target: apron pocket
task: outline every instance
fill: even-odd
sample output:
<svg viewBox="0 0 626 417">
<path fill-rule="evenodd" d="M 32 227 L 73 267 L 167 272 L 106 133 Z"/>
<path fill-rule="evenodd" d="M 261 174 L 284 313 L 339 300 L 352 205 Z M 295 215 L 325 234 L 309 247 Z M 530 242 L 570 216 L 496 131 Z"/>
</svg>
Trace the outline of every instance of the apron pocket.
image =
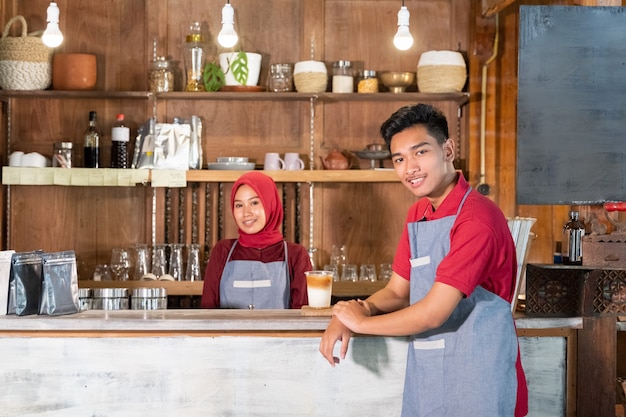
<svg viewBox="0 0 626 417">
<path fill-rule="evenodd" d="M 411 344 L 414 357 L 414 361 L 415 371 L 413 376 L 416 386 L 415 395 L 419 395 L 416 402 L 417 407 L 416 414 L 421 416 L 440 415 L 436 412 L 443 410 L 445 396 L 444 387 L 444 368 L 445 346 L 445 339 L 427 340 L 414 339 Z"/>
</svg>

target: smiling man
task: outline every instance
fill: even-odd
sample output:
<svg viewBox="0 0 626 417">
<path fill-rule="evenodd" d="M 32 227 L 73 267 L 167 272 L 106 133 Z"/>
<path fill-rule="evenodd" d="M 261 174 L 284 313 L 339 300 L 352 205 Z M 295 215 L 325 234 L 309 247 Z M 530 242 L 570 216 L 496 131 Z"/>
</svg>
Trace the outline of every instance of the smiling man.
<svg viewBox="0 0 626 417">
<path fill-rule="evenodd" d="M 381 127 L 381 133 L 390 150 L 395 171 L 401 181 L 419 200 L 410 208 L 394 261 L 392 277 L 386 287 L 366 299 L 340 302 L 333 307 L 333 317 L 321 340 L 320 351 L 332 366 L 345 357 L 352 332 L 388 336 L 410 336 L 401 416 L 448 416 L 452 415 L 514 417 L 527 415 L 528 395 L 510 303 L 513 296 L 517 264 L 514 245 L 505 216 L 494 203 L 471 188 L 463 176 L 454 169 L 455 142 L 449 138 L 446 118 L 439 110 L 429 105 L 418 104 L 399 108 Z M 339 358 L 332 353 L 337 341 L 341 341 Z"/>
</svg>

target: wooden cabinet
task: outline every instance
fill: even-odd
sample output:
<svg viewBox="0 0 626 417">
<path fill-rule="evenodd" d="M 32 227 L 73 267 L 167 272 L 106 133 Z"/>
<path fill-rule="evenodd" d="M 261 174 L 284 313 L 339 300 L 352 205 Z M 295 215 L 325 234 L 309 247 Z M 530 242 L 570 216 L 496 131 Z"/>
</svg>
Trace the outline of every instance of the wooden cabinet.
<svg viewBox="0 0 626 417">
<path fill-rule="evenodd" d="M 103 164 L 109 166 L 110 129 L 117 113 L 123 113 L 135 129 L 153 115 L 160 121 L 171 122 L 174 117 L 202 116 L 204 164 L 220 156 L 247 156 L 259 165 L 267 151 L 300 153 L 307 163 L 306 172 L 276 174 L 283 196 L 286 214 L 284 231 L 287 238 L 317 249 L 317 261 L 321 265 L 327 262 L 332 244 L 346 244 L 350 261 L 359 264 L 391 261 L 408 207 L 415 201 L 391 173 L 369 170 L 369 161 L 357 159 L 358 169 L 342 172 L 319 171 L 319 157 L 336 148 L 351 150 L 364 149 L 367 144 L 380 141 L 378 130 L 381 123 L 400 106 L 419 101 L 434 103 L 448 115 L 451 133 L 461 144 L 460 168 L 467 157 L 466 137 L 468 121 L 462 111 L 469 95 L 426 95 L 415 92 L 366 94 L 238 93 L 168 93 L 155 96 L 147 92 L 147 67 L 155 38 L 158 42 L 158 54 L 169 55 L 182 66 L 183 38 L 191 20 L 200 20 L 208 34 L 207 53 L 212 59 L 221 51 L 213 44 L 220 27 L 221 2 L 115 0 L 106 3 L 58 0 L 65 41 L 59 52 L 84 52 L 97 54 L 98 76 L 96 92 L 0 92 L 3 108 L 1 136 L 4 166 L 11 151 L 37 152 L 50 156 L 53 143 L 67 139 L 74 143 L 77 166 L 82 166 L 82 136 L 90 110 L 98 111 L 98 122 L 104 133 Z M 206 261 L 209 249 L 221 238 L 234 235 L 235 226 L 225 201 L 237 172 L 188 171 L 186 188 L 141 186 L 109 187 L 5 186 L 3 197 L 4 215 L 3 246 L 20 251 L 40 248 L 49 251 L 75 249 L 81 277 L 89 276 L 96 264 L 107 263 L 112 247 L 161 242 L 201 243 Z M 266 2 L 243 0 L 234 5 L 242 48 L 263 53 L 260 84 L 265 86 L 270 63 L 314 59 L 328 62 L 349 58 L 362 69 L 415 71 L 420 52 L 433 49 L 467 49 L 469 24 L 468 5 L 451 0 L 405 1 L 412 13 L 411 24 L 418 42 L 408 53 L 394 49 L 391 40 L 396 29 L 397 1 L 270 0 Z M 0 0 L 5 21 L 17 13 L 25 16 L 32 30 L 43 29 L 48 1 Z"/>
</svg>

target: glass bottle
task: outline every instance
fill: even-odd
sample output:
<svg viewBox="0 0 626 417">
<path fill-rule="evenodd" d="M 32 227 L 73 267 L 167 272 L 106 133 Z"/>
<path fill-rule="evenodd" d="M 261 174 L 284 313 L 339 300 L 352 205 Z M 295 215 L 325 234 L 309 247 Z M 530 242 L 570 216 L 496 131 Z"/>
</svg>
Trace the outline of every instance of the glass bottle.
<svg viewBox="0 0 626 417">
<path fill-rule="evenodd" d="M 578 211 L 570 211 L 570 218 L 563 228 L 563 252 L 562 256 L 563 264 L 572 265 L 582 265 L 582 238 L 585 233 L 584 225 L 579 220 L 579 215 Z"/>
<path fill-rule="evenodd" d="M 112 133 L 111 138 L 112 142 L 111 153 L 111 168 L 129 168 L 128 157 L 128 146 L 130 139 L 130 130 L 124 121 L 124 114 L 117 114 L 116 121 L 112 128 Z"/>
<path fill-rule="evenodd" d="M 100 140 L 102 135 L 98 129 L 96 123 L 97 116 L 96 111 L 89 111 L 89 125 L 84 134 L 84 167 L 89 168 L 99 168 L 100 164 Z"/>
<path fill-rule="evenodd" d="M 202 33 L 201 32 L 201 27 L 199 22 L 193 22 L 190 26 L 189 32 L 186 37 L 186 47 L 184 52 L 185 56 L 184 56 L 186 76 L 186 86 L 185 91 L 192 92 L 196 92 L 205 91 L 202 75 L 205 57 Z"/>
</svg>

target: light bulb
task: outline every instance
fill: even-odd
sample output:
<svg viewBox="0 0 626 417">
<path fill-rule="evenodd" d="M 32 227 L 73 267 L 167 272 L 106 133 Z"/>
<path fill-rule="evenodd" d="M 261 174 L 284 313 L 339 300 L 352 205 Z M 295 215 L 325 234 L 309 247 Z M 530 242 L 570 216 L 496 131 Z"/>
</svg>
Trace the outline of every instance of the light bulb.
<svg viewBox="0 0 626 417">
<path fill-rule="evenodd" d="M 217 37 L 218 43 L 222 46 L 227 48 L 232 47 L 237 44 L 238 40 L 238 36 L 234 28 L 234 10 L 231 5 L 228 3 L 223 6 L 222 12 L 222 28 Z"/>
<path fill-rule="evenodd" d="M 412 46 L 413 42 L 413 38 L 409 30 L 409 20 L 410 14 L 406 6 L 402 6 L 398 13 L 398 31 L 394 37 L 393 42 L 396 48 L 400 50 L 407 50 Z"/>
<path fill-rule="evenodd" d="M 48 25 L 42 36 L 42 40 L 45 45 L 52 48 L 58 47 L 63 41 L 63 35 L 60 30 L 58 25 L 60 12 L 58 7 L 55 2 L 51 2 L 47 10 L 47 19 Z"/>
</svg>

